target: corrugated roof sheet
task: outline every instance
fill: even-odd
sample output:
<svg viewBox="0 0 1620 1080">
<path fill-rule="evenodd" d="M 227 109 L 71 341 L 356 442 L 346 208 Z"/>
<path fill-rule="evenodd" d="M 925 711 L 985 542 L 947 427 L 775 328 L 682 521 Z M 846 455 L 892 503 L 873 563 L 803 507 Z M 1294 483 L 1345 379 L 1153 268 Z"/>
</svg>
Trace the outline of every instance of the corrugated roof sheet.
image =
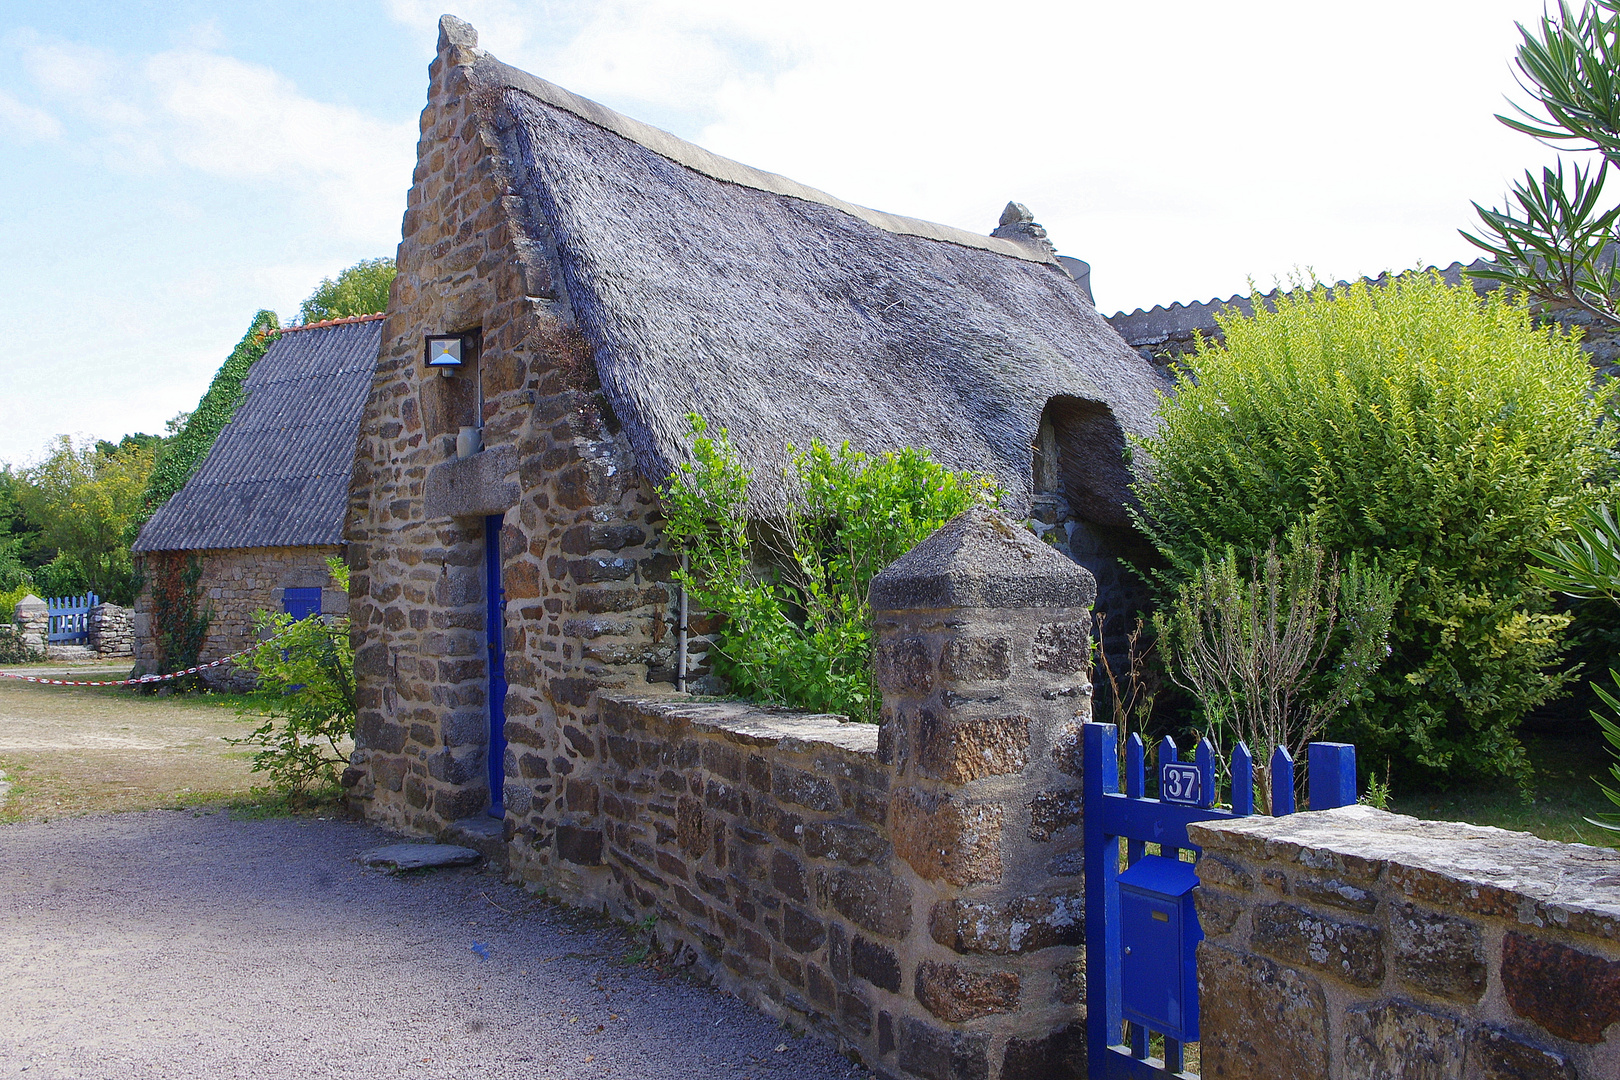
<svg viewBox="0 0 1620 1080">
<path fill-rule="evenodd" d="M 370 319 L 333 323 L 282 334 L 250 370 L 244 384 L 245 399 L 187 485 L 154 513 L 132 548 L 136 551 L 216 549 L 340 544 L 357 432 L 379 349 L 382 321 Z"/>
<path fill-rule="evenodd" d="M 1206 302 L 1174 303 L 1167 307 L 1157 305 L 1150 310 L 1139 308 L 1129 313 L 1121 311 L 1107 318 L 1109 323 L 1130 346 L 1152 349 L 1167 342 L 1190 340 L 1195 331 L 1207 336 L 1219 333 L 1215 315 L 1229 309 L 1246 316 L 1253 315 L 1252 299 L 1246 295 L 1235 295 L 1227 299 L 1214 298 Z M 1438 272 L 1448 284 L 1457 285 L 1463 281 L 1466 272 L 1486 268 L 1488 263 L 1482 259 L 1468 264 L 1455 262 L 1443 268 L 1429 267 Z M 1260 298 L 1271 308 L 1277 294 L 1293 290 L 1272 289 Z M 1474 279 L 1475 290 L 1484 293 L 1495 287 L 1495 283 Z M 1362 279 L 1374 285 L 1383 285 L 1391 278 L 1387 272 L 1375 278 Z"/>
</svg>

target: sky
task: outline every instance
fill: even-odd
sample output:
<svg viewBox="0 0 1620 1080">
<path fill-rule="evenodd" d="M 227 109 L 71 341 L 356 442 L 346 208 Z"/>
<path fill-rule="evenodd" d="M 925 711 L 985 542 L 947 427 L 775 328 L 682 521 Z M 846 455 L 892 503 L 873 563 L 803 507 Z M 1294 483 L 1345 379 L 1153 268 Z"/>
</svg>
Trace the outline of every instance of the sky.
<svg viewBox="0 0 1620 1080">
<path fill-rule="evenodd" d="M 1553 154 L 1493 119 L 1517 92 L 1510 63 L 1520 22 L 1540 17 L 1541 0 L 1226 0 L 1005 0 L 1000 4 L 897 0 L 466 0 L 448 9 L 479 28 L 480 46 L 505 61 L 709 149 L 871 207 L 988 233 L 1010 198 L 1028 204 L 1061 253 L 1087 259 L 1102 312 L 1228 296 L 1307 272 L 1332 280 L 1474 257 L 1457 229 L 1473 227 L 1472 201 L 1499 206 L 1512 179 Z M 396 249 L 439 16 L 455 0 L 259 0 L 255 3 L 0 1 L 0 163 L 0 461 L 25 467 L 59 434 L 115 439 L 190 410 L 260 307 L 290 318 L 323 277 Z"/>
</svg>

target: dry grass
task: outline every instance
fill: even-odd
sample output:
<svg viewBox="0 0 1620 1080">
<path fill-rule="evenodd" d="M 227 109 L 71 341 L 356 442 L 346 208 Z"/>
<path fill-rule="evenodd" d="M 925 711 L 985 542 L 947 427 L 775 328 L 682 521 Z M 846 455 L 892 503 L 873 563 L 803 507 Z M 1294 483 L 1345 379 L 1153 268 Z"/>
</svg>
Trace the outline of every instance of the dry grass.
<svg viewBox="0 0 1620 1080">
<path fill-rule="evenodd" d="M 47 820 L 60 817 L 226 801 L 246 795 L 263 779 L 250 771 L 250 748 L 232 746 L 226 739 L 244 737 L 255 725 L 235 712 L 244 697 L 232 695 L 157 696 L 114 688 L 50 687 L 0 679 L 0 782 L 11 785 L 0 797 L 0 822 Z M 120 666 L 63 663 L 9 667 L 5 671 L 89 680 L 121 678 L 128 674 L 127 661 Z"/>
</svg>

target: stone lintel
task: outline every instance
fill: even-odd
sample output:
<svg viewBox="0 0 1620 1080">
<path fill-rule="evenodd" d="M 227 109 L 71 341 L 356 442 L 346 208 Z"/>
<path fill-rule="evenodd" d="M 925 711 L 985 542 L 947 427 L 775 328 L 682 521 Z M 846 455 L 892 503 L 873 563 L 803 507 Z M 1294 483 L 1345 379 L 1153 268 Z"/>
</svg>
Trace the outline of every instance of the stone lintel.
<svg viewBox="0 0 1620 1080">
<path fill-rule="evenodd" d="M 1096 583 L 1091 573 L 1040 540 L 1016 520 L 998 511 L 975 507 L 957 516 L 871 580 L 870 603 L 876 612 L 918 609 L 980 608 L 1089 609 L 1096 598 Z"/>
<path fill-rule="evenodd" d="M 520 483 L 510 477 L 517 469 L 517 455 L 509 445 L 489 448 L 468 458 L 446 461 L 430 468 L 426 478 L 424 496 L 425 511 L 428 518 L 489 516 L 502 513 L 516 504 L 521 495 Z"/>
<path fill-rule="evenodd" d="M 1207 852 L 1301 864 L 1309 871 L 1326 874 L 1347 867 L 1371 878 L 1386 872 L 1411 898 L 1488 916 L 1521 918 L 1533 911 L 1558 928 L 1620 942 L 1620 851 L 1543 840 L 1529 834 L 1461 823 L 1425 821 L 1360 805 L 1326 811 L 1306 812 L 1278 818 L 1259 816 L 1189 826 L 1189 838 Z"/>
</svg>

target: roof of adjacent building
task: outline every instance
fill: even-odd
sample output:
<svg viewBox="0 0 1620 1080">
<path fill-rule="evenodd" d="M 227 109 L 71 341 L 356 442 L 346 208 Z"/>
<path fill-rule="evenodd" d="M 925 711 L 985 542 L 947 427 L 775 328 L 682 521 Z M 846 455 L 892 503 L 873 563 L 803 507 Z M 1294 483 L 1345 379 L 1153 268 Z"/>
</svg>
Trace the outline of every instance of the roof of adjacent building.
<svg viewBox="0 0 1620 1080">
<path fill-rule="evenodd" d="M 349 318 L 285 328 L 249 371 L 244 382 L 245 398 L 190 481 L 151 516 L 132 548 L 136 551 L 222 549 L 340 544 L 358 427 L 378 354 L 382 315 Z"/>
<path fill-rule="evenodd" d="M 791 496 L 783 478 L 790 444 L 804 449 L 814 438 L 872 453 L 917 445 L 951 468 L 991 471 L 1007 489 L 1009 509 L 1028 505 L 1033 445 L 1044 406 L 1055 397 L 1102 403 L 1116 426 L 1095 467 L 1123 491 L 1125 433 L 1151 429 L 1163 376 L 1122 342 L 1048 245 L 974 233 L 868 209 L 711 153 L 482 55 L 472 73 L 513 156 L 517 185 L 556 243 L 568 299 L 593 352 L 604 393 L 627 432 L 643 472 L 656 482 L 687 456 L 691 412 L 726 430 L 754 477 L 754 507 L 768 511 Z"/>
<path fill-rule="evenodd" d="M 1173 343 L 1190 342 L 1196 332 L 1208 337 L 1218 333 L 1217 313 L 1235 312 L 1245 316 L 1253 315 L 1253 296 L 1235 295 L 1226 299 L 1213 298 L 1207 302 L 1173 303 L 1168 307 L 1157 305 L 1149 310 L 1138 308 L 1128 314 L 1121 310 L 1106 320 L 1131 347 L 1153 351 Z M 1485 268 L 1492 265 L 1481 259 L 1470 263 L 1455 262 L 1443 268 L 1429 268 L 1438 272 L 1447 283 L 1454 286 L 1462 282 L 1466 272 Z M 1261 295 L 1261 301 L 1271 308 L 1277 295 L 1293 290 L 1278 288 Z M 1480 279 L 1472 279 L 1476 290 L 1483 293 L 1495 287 L 1495 283 Z M 1392 276 L 1387 272 L 1375 278 L 1364 279 L 1375 285 L 1385 284 Z"/>
</svg>

